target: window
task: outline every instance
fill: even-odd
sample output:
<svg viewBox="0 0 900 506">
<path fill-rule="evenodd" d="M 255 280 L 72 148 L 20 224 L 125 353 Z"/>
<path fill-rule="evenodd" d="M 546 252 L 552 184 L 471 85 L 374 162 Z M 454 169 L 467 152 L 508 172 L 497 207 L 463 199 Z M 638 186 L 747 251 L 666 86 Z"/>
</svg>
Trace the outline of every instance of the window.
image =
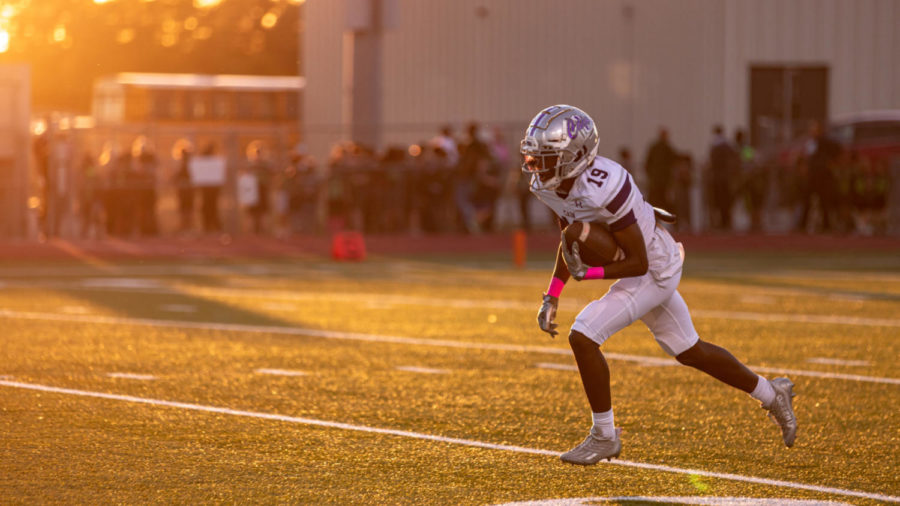
<svg viewBox="0 0 900 506">
<path fill-rule="evenodd" d="M 288 91 L 285 95 L 284 120 L 296 120 L 299 116 L 299 94 L 296 92 Z"/>
<path fill-rule="evenodd" d="M 199 120 L 207 119 L 210 115 L 209 96 L 207 91 L 198 91 L 186 92 L 186 117 L 190 119 Z"/>
<path fill-rule="evenodd" d="M 225 120 L 233 118 L 233 106 L 232 95 L 227 92 L 216 92 L 213 97 L 213 108 L 212 117 L 218 120 Z"/>
<path fill-rule="evenodd" d="M 254 118 L 254 105 L 253 94 L 238 92 L 236 98 L 236 119 L 243 120 L 249 120 Z"/>
<path fill-rule="evenodd" d="M 153 119 L 172 119 L 175 106 L 175 93 L 170 90 L 156 90 L 152 92 L 150 99 L 151 101 L 151 115 Z"/>
</svg>

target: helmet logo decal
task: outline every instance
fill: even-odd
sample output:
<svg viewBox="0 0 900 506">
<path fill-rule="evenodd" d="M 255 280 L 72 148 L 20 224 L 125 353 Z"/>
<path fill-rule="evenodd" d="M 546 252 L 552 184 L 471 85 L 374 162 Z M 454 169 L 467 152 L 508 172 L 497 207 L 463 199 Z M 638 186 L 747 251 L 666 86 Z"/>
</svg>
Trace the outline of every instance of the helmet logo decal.
<svg viewBox="0 0 900 506">
<path fill-rule="evenodd" d="M 569 118 L 566 118 L 566 126 L 567 134 L 570 139 L 574 139 L 581 130 L 591 129 L 592 125 L 589 118 L 578 115 L 574 115 Z"/>
</svg>

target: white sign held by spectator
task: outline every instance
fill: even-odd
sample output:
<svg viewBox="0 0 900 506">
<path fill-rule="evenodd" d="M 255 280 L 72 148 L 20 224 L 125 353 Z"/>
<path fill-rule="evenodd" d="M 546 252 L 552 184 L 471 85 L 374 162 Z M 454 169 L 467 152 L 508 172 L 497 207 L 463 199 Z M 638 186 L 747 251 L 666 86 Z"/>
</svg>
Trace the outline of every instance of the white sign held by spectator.
<svg viewBox="0 0 900 506">
<path fill-rule="evenodd" d="M 189 171 L 192 185 L 200 187 L 207 186 L 219 186 L 224 185 L 226 174 L 226 161 L 224 157 L 218 156 L 194 156 L 189 163 Z"/>
<path fill-rule="evenodd" d="M 249 207 L 257 204 L 259 200 L 259 195 L 256 175 L 244 173 L 239 176 L 237 182 L 237 197 L 239 205 L 243 207 Z"/>
</svg>

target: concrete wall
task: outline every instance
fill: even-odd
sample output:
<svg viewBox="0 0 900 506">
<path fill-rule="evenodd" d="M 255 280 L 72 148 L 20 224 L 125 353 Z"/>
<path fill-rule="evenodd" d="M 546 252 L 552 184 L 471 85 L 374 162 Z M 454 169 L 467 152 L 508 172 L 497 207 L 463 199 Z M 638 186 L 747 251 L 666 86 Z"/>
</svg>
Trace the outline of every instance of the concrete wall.
<svg viewBox="0 0 900 506">
<path fill-rule="evenodd" d="M 29 193 L 28 177 L 31 155 L 30 119 L 31 97 L 30 69 L 26 65 L 8 64 L 0 64 L 0 238 L 25 238 L 27 231 L 27 201 Z"/>
</svg>

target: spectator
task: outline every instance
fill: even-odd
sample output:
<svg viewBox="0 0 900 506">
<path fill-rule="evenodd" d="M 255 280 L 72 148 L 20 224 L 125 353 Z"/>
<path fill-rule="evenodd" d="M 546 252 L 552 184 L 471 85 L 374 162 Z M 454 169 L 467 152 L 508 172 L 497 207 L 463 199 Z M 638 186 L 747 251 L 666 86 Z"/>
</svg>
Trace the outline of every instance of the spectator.
<svg viewBox="0 0 900 506">
<path fill-rule="evenodd" d="M 649 147 L 645 161 L 645 170 L 648 180 L 648 200 L 652 205 L 666 209 L 672 209 L 672 203 L 669 194 L 672 178 L 672 168 L 675 162 L 676 154 L 669 141 L 668 130 L 664 127 L 660 127 L 657 140 Z"/>
<path fill-rule="evenodd" d="M 85 151 L 80 168 L 81 180 L 79 203 L 79 208 L 81 216 L 81 232 L 84 238 L 98 238 L 103 235 L 103 226 L 104 214 L 102 194 L 103 190 L 103 183 L 97 161 L 91 153 Z"/>
<path fill-rule="evenodd" d="M 684 231 L 689 230 L 691 222 L 690 192 L 693 182 L 693 175 L 694 167 L 693 160 L 690 154 L 684 153 L 680 153 L 676 155 L 675 163 L 673 167 L 674 177 L 674 208 L 671 210 L 677 215 L 676 227 L 678 231 Z"/>
<path fill-rule="evenodd" d="M 821 125 L 818 121 L 814 121 L 810 123 L 809 133 L 810 137 L 807 143 L 805 160 L 806 172 L 806 179 L 801 196 L 802 210 L 798 226 L 799 231 L 806 231 L 808 226 L 816 228 L 810 219 L 812 209 L 817 203 L 822 219 L 822 228 L 824 232 L 830 232 L 834 223 L 833 214 L 836 208 L 836 195 L 834 167 L 841 153 L 841 147 L 834 141 L 825 135 Z"/>
<path fill-rule="evenodd" d="M 378 166 L 374 150 L 369 146 L 362 144 L 353 144 L 350 152 L 349 163 L 349 171 L 345 174 L 347 186 L 349 192 L 348 209 L 350 225 L 354 231 L 374 231 L 376 220 L 373 215 L 379 212 L 379 199 L 383 191 L 383 179 L 376 177 Z"/>
<path fill-rule="evenodd" d="M 508 173 L 511 157 L 509 149 L 499 128 L 494 128 L 486 155 L 479 160 L 476 173 L 476 183 L 473 198 L 473 202 L 476 209 L 476 219 L 479 229 L 485 231 L 492 231 L 494 227 L 495 212 L 497 207 L 497 202 L 503 189 L 504 176 Z"/>
<path fill-rule="evenodd" d="M 114 153 L 115 159 L 111 161 L 110 173 L 111 181 L 111 205 L 108 209 L 112 228 L 110 233 L 118 237 L 125 237 L 130 235 L 134 229 L 136 197 L 130 175 L 131 156 L 129 152 L 124 150 L 120 153 L 115 149 Z"/>
<path fill-rule="evenodd" d="M 190 147 L 184 146 L 176 153 L 176 158 L 178 166 L 174 175 L 174 182 L 178 204 L 179 218 L 179 233 L 186 233 L 193 230 L 194 206 L 194 189 L 189 168 L 191 157 Z"/>
<path fill-rule="evenodd" d="M 415 212 L 419 217 L 419 223 L 423 232 L 433 234 L 450 231 L 454 228 L 455 213 L 453 213 L 452 174 L 446 153 L 443 148 L 433 145 L 422 144 L 420 153 L 414 160 L 414 199 L 412 204 Z"/>
<path fill-rule="evenodd" d="M 375 176 L 382 191 L 373 188 L 370 192 L 377 192 L 374 204 L 380 212 L 376 210 L 373 214 L 377 216 L 376 231 L 394 233 L 408 231 L 410 226 L 412 210 L 412 195 L 410 177 L 410 164 L 406 157 L 406 150 L 398 146 L 389 146 L 380 158 Z"/>
<path fill-rule="evenodd" d="M 441 129 L 439 134 L 433 138 L 431 142 L 433 146 L 442 149 L 445 154 L 448 165 L 455 167 L 459 162 L 460 155 L 459 151 L 459 147 L 453 136 L 451 127 L 448 125 L 444 125 Z"/>
<path fill-rule="evenodd" d="M 157 200 L 156 187 L 156 178 L 158 166 L 158 159 L 147 143 L 147 139 L 142 137 L 135 141 L 133 148 L 129 174 L 134 198 L 134 212 L 135 220 L 133 224 L 136 229 L 131 231 L 143 236 L 155 236 L 158 232 L 156 209 Z"/>
<path fill-rule="evenodd" d="M 516 176 L 515 192 L 521 217 L 521 227 L 526 231 L 532 230 L 531 204 L 533 197 L 530 189 L 531 177 L 522 171 L 521 167 L 515 168 Z"/>
<path fill-rule="evenodd" d="M 887 196 L 890 185 L 886 164 L 878 162 L 874 163 L 869 160 L 861 159 L 855 151 L 851 155 L 854 169 L 851 187 L 851 198 L 856 224 L 856 230 L 863 235 L 880 235 L 886 231 L 886 218 Z"/>
<path fill-rule="evenodd" d="M 207 184 L 200 187 L 202 227 L 204 232 L 211 233 L 217 233 L 222 231 L 222 225 L 218 206 L 219 197 L 221 190 L 221 184 Z M 217 149 L 215 143 L 209 143 L 204 149 L 201 154 L 203 156 L 212 157 L 216 155 Z"/>
<path fill-rule="evenodd" d="M 331 149 L 328 162 L 327 200 L 329 221 L 329 227 L 333 229 L 342 229 L 348 218 L 348 211 L 350 204 L 350 195 L 348 177 L 350 170 L 349 151 L 350 145 L 334 144 Z"/>
<path fill-rule="evenodd" d="M 735 146 L 739 158 L 740 168 L 740 193 L 742 193 L 745 206 L 751 221 L 751 230 L 757 232 L 762 229 L 762 214 L 764 202 L 765 190 L 767 185 L 765 169 L 757 162 L 755 149 L 746 140 L 744 130 L 737 130 L 735 134 Z"/>
<path fill-rule="evenodd" d="M 739 173 L 739 161 L 737 152 L 724 136 L 724 129 L 720 124 L 713 127 L 713 137 L 709 153 L 708 167 L 709 181 L 709 202 L 711 206 L 711 228 L 727 231 L 731 230 L 732 224 L 731 210 L 733 203 L 734 188 L 737 184 Z"/>
<path fill-rule="evenodd" d="M 460 160 L 455 185 L 455 201 L 465 232 L 473 235 L 482 231 L 479 222 L 478 208 L 475 201 L 477 188 L 483 184 L 488 184 L 490 176 L 491 153 L 489 147 L 478 137 L 479 125 L 473 121 L 467 128 L 467 137 L 461 151 Z"/>
<path fill-rule="evenodd" d="M 256 199 L 246 209 L 251 220 L 252 232 L 258 235 L 264 233 L 266 226 L 265 222 L 270 209 L 270 193 L 272 174 L 272 169 L 270 163 L 265 157 L 261 146 L 257 141 L 248 146 L 247 156 L 248 164 L 246 173 L 250 175 L 255 183 L 256 189 L 255 193 Z"/>
<path fill-rule="evenodd" d="M 291 163 L 285 174 L 285 186 L 288 196 L 288 203 L 290 226 L 291 231 L 295 233 L 306 234 L 312 233 L 318 230 L 317 212 L 318 196 L 322 187 L 320 178 L 314 160 L 304 153 L 296 153 L 292 158 Z"/>
</svg>

